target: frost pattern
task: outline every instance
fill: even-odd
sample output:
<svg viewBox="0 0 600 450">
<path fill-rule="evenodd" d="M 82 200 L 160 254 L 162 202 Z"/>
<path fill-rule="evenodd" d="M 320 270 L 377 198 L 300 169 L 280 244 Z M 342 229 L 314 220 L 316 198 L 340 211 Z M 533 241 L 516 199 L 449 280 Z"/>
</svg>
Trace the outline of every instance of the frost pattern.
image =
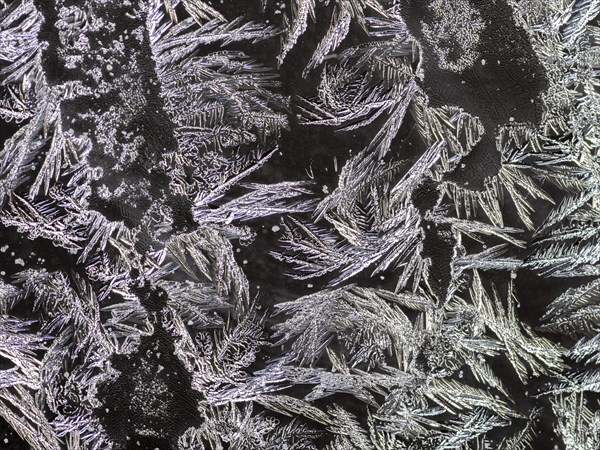
<svg viewBox="0 0 600 450">
<path fill-rule="evenodd" d="M 600 143 L 599 0 L 456 1 L 370 0 L 261 0 L 237 10 L 229 4 L 198 0 L 70 1 L 15 0 L 0 3 L 0 115 L 9 134 L 0 151 L 0 219 L 3 235 L 16 237 L 2 247 L 0 290 L 0 417 L 34 450 L 137 448 L 392 450 L 443 449 L 534 449 L 551 441 L 557 448 L 594 450 L 600 445 L 600 412 L 596 396 L 600 388 L 600 271 L 598 150 Z M 327 153 L 335 176 L 327 187 L 316 184 L 327 168 L 314 167 L 308 155 L 289 179 L 271 177 L 277 164 L 296 164 L 293 142 L 319 132 L 355 150 Z M 513 28 L 532 48 L 490 47 L 491 17 Z M 277 268 L 275 289 L 240 255 L 247 249 L 260 252 L 255 263 Z M 466 89 L 478 104 L 445 101 L 445 89 Z M 499 161 L 494 171 L 472 162 L 482 148 Z M 483 176 L 481 183 L 459 183 L 454 175 L 459 170 Z M 432 64 L 453 74 L 442 82 L 426 76 Z M 505 60 L 531 70 L 512 80 Z M 532 74 L 543 73 L 544 89 L 533 86 Z M 480 106 L 490 92 L 504 100 Z M 545 287 L 562 279 L 558 290 Z M 263 237 L 271 229 L 278 240 Z"/>
<path fill-rule="evenodd" d="M 480 54 L 478 48 L 481 32 L 485 28 L 485 24 L 477 10 L 471 6 L 469 0 L 458 0 L 447 2 L 438 0 L 431 2 L 428 6 L 434 16 L 434 20 L 431 25 L 427 23 L 422 24 L 424 35 L 433 43 L 436 54 L 442 68 L 458 72 L 462 71 L 467 67 L 472 66 Z M 458 26 L 458 33 L 455 32 L 454 26 Z"/>
</svg>

